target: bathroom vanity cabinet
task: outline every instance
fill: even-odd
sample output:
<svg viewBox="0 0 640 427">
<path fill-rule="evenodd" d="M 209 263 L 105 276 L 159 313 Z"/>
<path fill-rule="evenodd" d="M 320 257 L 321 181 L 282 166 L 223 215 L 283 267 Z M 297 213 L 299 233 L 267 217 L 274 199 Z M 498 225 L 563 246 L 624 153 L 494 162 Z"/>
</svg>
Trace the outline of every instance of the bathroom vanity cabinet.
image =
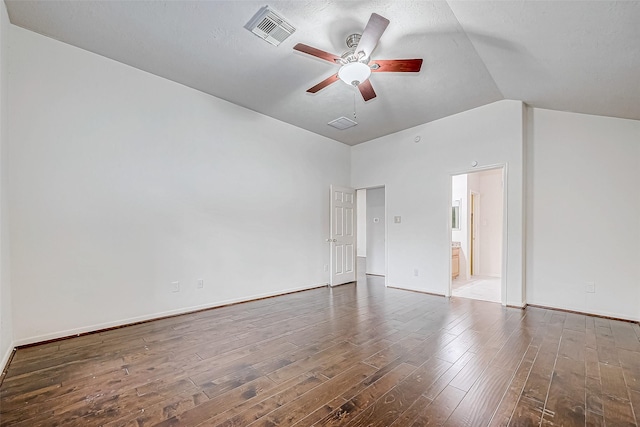
<svg viewBox="0 0 640 427">
<path fill-rule="evenodd" d="M 451 258 L 451 267 L 452 277 L 453 279 L 457 278 L 459 274 L 460 264 L 459 260 L 460 254 L 460 247 L 452 247 L 451 250 L 452 253 Z"/>
</svg>

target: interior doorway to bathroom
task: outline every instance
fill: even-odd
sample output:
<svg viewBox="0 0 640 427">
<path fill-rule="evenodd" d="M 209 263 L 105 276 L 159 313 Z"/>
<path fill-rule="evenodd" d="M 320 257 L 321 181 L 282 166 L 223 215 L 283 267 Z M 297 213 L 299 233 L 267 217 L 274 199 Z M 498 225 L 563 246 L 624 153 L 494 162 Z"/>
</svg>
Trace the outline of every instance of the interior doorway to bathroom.
<svg viewBox="0 0 640 427">
<path fill-rule="evenodd" d="M 497 302 L 502 302 L 503 240 L 504 190 L 503 167 L 452 176 L 451 186 L 452 190 L 451 269 L 451 295 L 461 297 Z"/>
</svg>

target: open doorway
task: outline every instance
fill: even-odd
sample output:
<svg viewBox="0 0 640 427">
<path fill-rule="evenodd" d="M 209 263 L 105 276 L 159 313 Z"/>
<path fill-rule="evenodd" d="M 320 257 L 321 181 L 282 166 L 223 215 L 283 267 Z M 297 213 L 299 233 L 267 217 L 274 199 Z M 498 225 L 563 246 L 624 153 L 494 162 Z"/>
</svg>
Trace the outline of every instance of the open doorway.
<svg viewBox="0 0 640 427">
<path fill-rule="evenodd" d="M 385 188 L 380 186 L 374 188 L 360 189 L 356 190 L 357 212 L 357 272 L 358 280 L 369 280 L 374 279 L 374 281 L 384 283 L 386 274 L 386 221 Z"/>
<path fill-rule="evenodd" d="M 502 302 L 503 240 L 504 192 L 503 167 L 451 176 L 452 200 L 451 261 L 451 295 L 461 297 L 497 302 Z"/>
</svg>

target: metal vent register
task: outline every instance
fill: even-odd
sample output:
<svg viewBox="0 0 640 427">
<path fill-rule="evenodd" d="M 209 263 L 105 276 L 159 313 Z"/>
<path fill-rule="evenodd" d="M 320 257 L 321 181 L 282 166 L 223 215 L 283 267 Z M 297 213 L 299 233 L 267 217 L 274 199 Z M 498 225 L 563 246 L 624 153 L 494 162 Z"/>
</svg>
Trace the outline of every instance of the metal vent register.
<svg viewBox="0 0 640 427">
<path fill-rule="evenodd" d="M 277 46 L 295 32 L 295 28 L 267 6 L 263 6 L 247 24 L 245 28 L 266 41 L 275 46 Z"/>
<path fill-rule="evenodd" d="M 348 118 L 343 116 L 328 123 L 328 125 L 340 130 L 344 130 L 357 125 L 357 122 L 354 121 Z"/>
</svg>

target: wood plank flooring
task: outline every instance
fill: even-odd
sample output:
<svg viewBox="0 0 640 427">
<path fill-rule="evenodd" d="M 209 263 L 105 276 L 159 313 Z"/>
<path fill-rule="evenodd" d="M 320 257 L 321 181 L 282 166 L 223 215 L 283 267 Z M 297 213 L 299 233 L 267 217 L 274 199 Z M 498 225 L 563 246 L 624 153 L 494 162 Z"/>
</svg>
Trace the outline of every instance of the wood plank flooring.
<svg viewBox="0 0 640 427">
<path fill-rule="evenodd" d="M 444 298 L 383 287 L 379 278 L 372 278 L 332 289 L 323 288 L 146 323 L 17 350 L 0 391 L 0 426 L 14 426 L 396 426 L 637 426 L 640 418 L 640 327 L 636 324 L 536 308 L 524 310 L 505 308 L 498 304 L 459 298 Z"/>
</svg>

